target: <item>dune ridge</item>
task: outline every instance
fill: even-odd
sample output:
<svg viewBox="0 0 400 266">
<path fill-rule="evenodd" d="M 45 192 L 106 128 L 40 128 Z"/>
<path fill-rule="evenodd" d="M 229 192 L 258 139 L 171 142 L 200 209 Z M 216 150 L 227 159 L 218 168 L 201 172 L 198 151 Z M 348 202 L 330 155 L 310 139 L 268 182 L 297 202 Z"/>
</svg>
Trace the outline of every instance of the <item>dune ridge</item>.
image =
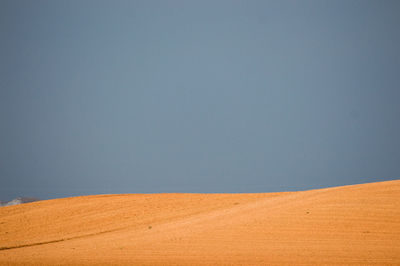
<svg viewBox="0 0 400 266">
<path fill-rule="evenodd" d="M 344 264 L 351 265 L 400 265 L 400 180 L 389 181 L 295 192 L 235 194 L 187 194 L 183 193 L 99 195 L 47 200 L 0 208 L 0 264 L 9 265 L 99 265 L 103 264 L 124 265 L 280 265 Z"/>
</svg>

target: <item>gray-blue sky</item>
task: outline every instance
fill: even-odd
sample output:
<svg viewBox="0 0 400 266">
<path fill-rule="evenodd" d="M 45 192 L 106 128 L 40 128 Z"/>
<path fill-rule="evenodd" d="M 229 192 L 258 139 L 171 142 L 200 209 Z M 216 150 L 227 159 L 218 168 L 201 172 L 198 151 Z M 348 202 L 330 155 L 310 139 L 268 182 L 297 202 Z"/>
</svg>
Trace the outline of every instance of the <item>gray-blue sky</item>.
<svg viewBox="0 0 400 266">
<path fill-rule="evenodd" d="M 48 198 L 85 194 L 145 192 L 260 192 L 313 188 L 393 179 L 400 176 L 400 50 L 400 1 L 123 1 L 3 1 L 0 5 L 0 193 L 3 200 L 21 195 Z"/>
</svg>

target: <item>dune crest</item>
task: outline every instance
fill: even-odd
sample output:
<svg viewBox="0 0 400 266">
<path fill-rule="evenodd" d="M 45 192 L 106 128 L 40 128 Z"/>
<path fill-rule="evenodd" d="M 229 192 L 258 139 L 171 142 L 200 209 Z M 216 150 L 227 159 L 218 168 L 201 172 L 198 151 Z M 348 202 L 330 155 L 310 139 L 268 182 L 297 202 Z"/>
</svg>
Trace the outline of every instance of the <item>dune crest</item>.
<svg viewBox="0 0 400 266">
<path fill-rule="evenodd" d="M 334 264 L 349 264 L 360 265 L 371 264 L 400 265 L 400 180 L 390 181 L 296 192 L 240 194 L 131 194 L 86 196 L 42 201 L 0 208 L 0 264 L 66 265 L 92 264 L 135 265 L 231 265 Z"/>
</svg>

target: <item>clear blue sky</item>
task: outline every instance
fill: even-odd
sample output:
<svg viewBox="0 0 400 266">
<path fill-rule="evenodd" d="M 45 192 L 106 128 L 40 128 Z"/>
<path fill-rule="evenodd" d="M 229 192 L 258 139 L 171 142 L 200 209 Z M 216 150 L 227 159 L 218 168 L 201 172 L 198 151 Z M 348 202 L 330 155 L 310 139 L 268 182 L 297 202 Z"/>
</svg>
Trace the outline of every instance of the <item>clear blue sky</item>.
<svg viewBox="0 0 400 266">
<path fill-rule="evenodd" d="M 306 189 L 394 179 L 400 177 L 400 1 L 323 1 L 150 1 L 15 1 L 1 0 L 0 8 L 0 200 L 8 200 L 17 196 L 32 196 L 46 198 L 105 193 L 166 192 L 263 192 Z"/>
</svg>

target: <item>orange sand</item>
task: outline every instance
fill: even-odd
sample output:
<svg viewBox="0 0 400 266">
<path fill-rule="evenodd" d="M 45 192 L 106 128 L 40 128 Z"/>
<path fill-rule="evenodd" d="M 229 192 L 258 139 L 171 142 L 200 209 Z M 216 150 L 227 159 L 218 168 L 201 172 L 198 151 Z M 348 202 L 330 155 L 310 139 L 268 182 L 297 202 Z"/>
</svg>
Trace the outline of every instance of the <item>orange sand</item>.
<svg viewBox="0 0 400 266">
<path fill-rule="evenodd" d="M 364 265 L 369 264 L 400 265 L 400 180 L 297 192 L 242 194 L 136 194 L 88 196 L 50 200 L 0 208 L 0 264 L 48 265 L 77 265 L 82 264 L 123 265 L 259 265 L 344 264 Z"/>
</svg>

